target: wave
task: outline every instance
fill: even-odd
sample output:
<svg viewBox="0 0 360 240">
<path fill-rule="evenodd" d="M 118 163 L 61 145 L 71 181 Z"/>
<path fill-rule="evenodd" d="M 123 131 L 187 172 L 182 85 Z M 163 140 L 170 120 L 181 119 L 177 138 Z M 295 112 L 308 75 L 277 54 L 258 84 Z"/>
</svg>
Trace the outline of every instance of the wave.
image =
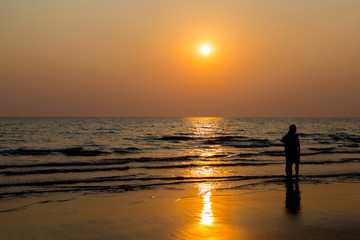
<svg viewBox="0 0 360 240">
<path fill-rule="evenodd" d="M 278 178 L 285 178 L 285 175 L 243 175 L 221 176 L 212 176 L 190 177 L 181 176 L 169 177 L 139 177 L 136 175 L 127 175 L 125 176 L 116 176 L 100 177 L 80 179 L 62 180 L 45 181 L 23 182 L 19 182 L 7 184 L 0 184 L 0 188 L 16 187 L 35 186 L 47 186 L 66 185 L 88 183 L 94 183 L 117 182 L 142 181 L 148 182 L 155 181 L 180 181 L 178 182 L 191 180 L 195 181 L 200 180 L 209 180 L 207 181 L 216 180 L 234 181 L 245 180 L 267 179 Z M 360 173 L 353 172 L 355 173 L 322 174 L 301 175 L 302 178 L 319 178 L 340 177 L 360 177 Z M 360 182 L 360 179 L 358 178 L 356 179 Z"/>
<path fill-rule="evenodd" d="M 356 143 L 360 143 L 360 137 L 349 137 L 349 141 L 350 140 Z"/>
<path fill-rule="evenodd" d="M 350 144 L 344 145 L 344 147 L 355 148 L 359 148 L 360 146 L 359 144 L 353 143 L 355 144 Z"/>
<path fill-rule="evenodd" d="M 0 155 L 8 156 L 15 155 L 27 155 L 38 156 L 54 154 L 62 154 L 66 156 L 93 156 L 110 155 L 114 153 L 117 154 L 129 154 L 142 152 L 142 150 L 138 148 L 134 147 L 122 148 L 113 148 L 112 151 L 93 150 L 89 150 L 82 147 L 72 147 L 74 148 L 54 149 L 28 149 L 20 148 L 13 150 L 4 150 L 0 151 Z"/>
<path fill-rule="evenodd" d="M 85 150 L 81 147 L 77 148 L 69 149 L 65 149 L 62 153 L 67 156 L 95 156 L 111 154 L 108 152 L 106 152 L 98 150 Z"/>
<path fill-rule="evenodd" d="M 173 141 L 185 141 L 198 139 L 194 137 L 183 136 L 179 136 L 173 135 L 175 136 L 164 136 L 160 138 L 155 138 L 155 140 Z"/>
<path fill-rule="evenodd" d="M 53 167 L 65 167 L 69 166 L 73 167 L 80 166 L 95 166 L 116 165 L 125 164 L 139 162 L 171 162 L 186 161 L 190 161 L 202 157 L 198 155 L 191 155 L 189 156 L 170 157 L 154 158 L 150 157 L 132 158 L 112 158 L 99 160 L 95 161 L 79 162 L 80 161 L 72 162 L 56 162 L 44 163 L 22 164 L 23 165 L 18 164 L 14 164 L 0 165 L 0 169 L 23 168 L 39 168 L 46 167 L 44 168 Z M 226 155 L 218 155 L 221 157 Z"/>
<path fill-rule="evenodd" d="M 56 169 L 44 169 L 38 170 L 18 171 L 4 171 L 0 172 L 0 174 L 9 175 L 9 176 L 18 175 L 23 175 L 42 174 L 47 174 L 66 173 L 72 173 L 89 172 L 108 171 L 123 171 L 128 170 L 131 168 L 127 166 L 126 167 L 122 167 L 102 168 L 74 168 L 68 169 L 64 168 Z"/>
<path fill-rule="evenodd" d="M 268 161 L 250 160 L 240 159 L 238 160 L 232 160 L 232 163 L 225 163 L 203 164 L 191 164 L 171 165 L 143 166 L 139 166 L 136 168 L 155 169 L 165 169 L 186 168 L 210 167 L 226 167 L 249 166 L 259 166 L 278 165 L 282 165 L 285 163 L 282 161 Z M 354 163 L 360 163 L 360 158 L 349 158 L 347 159 L 338 160 L 312 161 L 303 161 L 302 160 L 301 165 L 318 165 L 331 164 Z"/>
<path fill-rule="evenodd" d="M 285 156 L 285 152 L 282 150 L 275 150 L 271 151 L 266 151 L 259 153 L 261 154 L 271 156 Z"/>
<path fill-rule="evenodd" d="M 77 147 L 55 149 L 35 149 L 21 148 L 6 150 L 0 150 L 0 155 L 7 156 L 45 156 L 53 154 L 60 154 L 71 157 L 74 156 L 81 156 L 88 157 L 99 156 L 116 155 L 145 154 L 149 148 L 145 148 L 141 149 L 136 147 L 131 147 L 123 148 L 121 147 L 111 148 L 104 150 L 105 146 L 93 144 Z M 253 149 L 258 148 L 265 148 L 276 149 L 284 144 L 273 142 L 267 139 L 248 138 L 243 136 L 225 136 L 205 138 L 197 138 L 189 136 L 172 135 L 170 136 L 165 136 L 156 139 L 160 140 L 171 141 L 193 141 L 201 139 L 198 143 L 205 144 L 201 147 L 209 147 L 209 145 L 222 145 L 228 148 Z M 360 150 L 356 150 L 360 145 L 357 143 L 341 142 L 341 144 L 337 144 L 337 146 L 315 147 L 310 147 L 300 154 L 306 156 L 321 154 L 332 154 L 336 153 L 347 154 L 355 154 L 360 153 Z M 278 150 L 261 152 L 261 150 L 256 153 L 248 154 L 248 156 L 255 155 L 282 156 L 284 155 Z M 156 151 L 158 148 L 165 149 L 173 149 L 173 146 L 162 146 L 158 145 L 152 149 Z M 352 137 L 351 139 L 356 140 L 357 138 Z M 238 154 L 241 156 L 242 152 Z"/>
<path fill-rule="evenodd" d="M 28 182 L 5 184 L 0 184 L 0 188 L 23 187 L 31 187 L 31 190 L 10 191 L 4 192 L 0 195 L 0 198 L 19 197 L 36 194 L 55 193 L 60 192 L 64 193 L 69 192 L 93 192 L 97 193 L 102 192 L 112 192 L 112 193 L 128 191 L 133 191 L 145 189 L 152 189 L 157 187 L 161 187 L 181 184 L 211 182 L 238 182 L 242 185 L 215 189 L 218 190 L 224 190 L 238 188 L 245 188 L 256 185 L 273 184 L 283 184 L 286 180 L 285 175 L 271 175 L 249 176 L 240 175 L 228 176 L 187 177 L 137 177 L 133 175 L 121 177 L 117 176 L 90 178 L 86 179 L 61 180 Z M 301 175 L 300 182 L 314 184 L 334 182 L 353 181 L 359 182 L 360 173 L 353 172 L 355 173 L 347 173 L 315 175 Z M 257 181 L 250 184 L 246 184 L 248 180 Z M 136 182 L 134 183 L 124 184 L 128 182 Z M 145 184 L 141 182 L 146 182 Z"/>
<path fill-rule="evenodd" d="M 0 165 L 0 169 L 22 168 L 39 168 L 46 167 L 44 168 L 53 167 L 65 167 L 72 166 L 70 167 L 77 166 L 94 166 L 113 165 L 117 165 L 129 163 L 130 161 L 126 159 L 104 159 L 106 160 L 91 162 L 58 162 L 44 163 L 24 164 L 21 165 L 17 164 Z"/>
<path fill-rule="evenodd" d="M 305 165 L 303 164 L 312 165 L 316 165 L 333 164 L 350 163 L 360 163 L 360 158 L 346 158 L 348 159 L 336 160 L 331 160 L 319 161 L 308 161 L 302 162 L 299 164 Z"/>
<path fill-rule="evenodd" d="M 346 140 L 348 140 L 356 143 L 360 143 L 360 136 L 352 134 L 340 133 L 336 133 L 338 134 L 329 134 L 328 136 L 335 141 Z"/>
<path fill-rule="evenodd" d="M 270 140 L 266 139 L 262 139 L 250 138 L 244 136 L 234 135 L 236 136 L 230 135 L 222 136 L 210 137 L 206 137 L 188 136 L 181 134 L 183 135 L 169 135 L 158 138 L 151 137 L 152 140 L 174 141 L 187 141 L 202 140 L 202 144 L 208 145 L 223 144 L 233 146 L 230 144 L 233 144 L 239 142 L 248 144 L 255 143 L 254 145 L 259 144 L 277 146 L 283 146 L 283 144 L 279 143 L 271 143 Z"/>
<path fill-rule="evenodd" d="M 96 172 L 119 171 L 123 171 L 131 169 L 172 169 L 187 168 L 210 167 L 225 167 L 248 166 L 263 166 L 268 165 L 279 164 L 280 163 L 268 162 L 238 162 L 236 163 L 230 163 L 208 164 L 190 164 L 168 165 L 155 165 L 157 166 L 152 165 L 134 166 L 115 167 L 99 168 L 94 167 L 90 168 L 55 168 L 47 169 L 25 170 L 21 171 L 17 170 L 11 170 L 1 171 L 0 174 L 11 176 L 20 175 L 34 175 L 44 174 L 69 173 L 92 172 Z M 15 165 L 11 167 L 16 167 Z M 20 167 L 24 168 L 23 166 Z M 117 163 L 112 163 L 115 164 Z"/>
<path fill-rule="evenodd" d="M 334 151 L 335 147 L 331 147 L 327 148 L 311 148 L 309 149 L 315 152 L 301 152 L 300 155 L 303 156 L 309 156 L 318 155 L 325 154 L 323 155 L 330 154 L 356 154 L 360 153 L 360 150 L 335 150 Z M 259 153 L 258 155 L 277 156 L 285 156 L 285 152 L 282 150 L 273 150 L 269 151 L 264 151 Z"/>
<path fill-rule="evenodd" d="M 240 136 L 220 136 L 216 137 L 210 138 L 204 141 L 203 143 L 209 145 L 222 144 L 237 141 L 242 141 L 248 137 Z"/>
<path fill-rule="evenodd" d="M 139 148 L 133 147 L 129 147 L 127 148 L 114 148 L 113 151 L 114 153 L 121 154 L 129 154 L 138 152 L 142 152 L 141 151 Z"/>
<path fill-rule="evenodd" d="M 150 166 L 142 166 L 137 168 L 154 169 L 163 169 L 182 168 L 190 168 L 209 167 L 227 167 L 246 166 L 260 166 L 271 165 L 280 164 L 282 163 L 272 162 L 240 162 L 236 163 L 229 163 L 209 164 L 188 164 L 174 165 L 170 165 Z"/>
<path fill-rule="evenodd" d="M 56 150 L 40 150 L 30 149 L 26 149 L 18 148 L 20 149 L 12 150 L 6 150 L 0 151 L 0 154 L 3 155 L 47 155 L 52 153 Z"/>
<path fill-rule="evenodd" d="M 244 144 L 242 145 L 231 145 L 232 147 L 239 148 L 261 148 L 270 147 L 270 144 Z"/>
<path fill-rule="evenodd" d="M 204 158 L 223 158 L 229 156 L 226 154 L 214 154 L 216 155 L 204 156 Z"/>
<path fill-rule="evenodd" d="M 55 153 L 61 153 L 65 155 L 66 156 L 95 156 L 111 154 L 108 152 L 106 152 L 98 150 L 86 150 L 82 147 L 73 147 L 75 148 L 55 149 L 28 149 L 20 148 L 13 150 L 6 150 L 0 151 L 1 156 L 2 155 L 47 155 Z"/>
<path fill-rule="evenodd" d="M 317 147 L 319 148 L 309 148 L 310 150 L 317 151 L 331 151 L 335 149 L 335 147 L 331 147 L 323 148 Z"/>
<path fill-rule="evenodd" d="M 246 157 L 255 156 L 259 154 L 254 152 L 253 152 L 251 153 L 241 153 L 236 155 L 242 157 Z"/>
<path fill-rule="evenodd" d="M 274 165 L 283 165 L 285 161 L 261 161 L 253 159 L 237 159 L 230 162 L 216 163 L 196 163 L 164 165 L 146 165 L 124 166 L 118 167 L 120 166 L 106 167 L 99 168 L 96 166 L 103 165 L 116 165 L 134 162 L 135 161 L 114 162 L 94 165 L 90 164 L 86 165 L 89 167 L 79 168 L 68 168 L 73 166 L 77 164 L 67 165 L 61 164 L 62 168 L 51 168 L 41 169 L 40 167 L 56 166 L 56 164 L 48 165 L 39 165 L 33 164 L 32 167 L 36 166 L 38 169 L 30 170 L 9 170 L 1 171 L 0 174 L 9 176 L 24 175 L 56 174 L 58 173 L 65 174 L 70 173 L 93 172 L 125 171 L 131 169 L 184 169 L 188 168 L 217 167 L 243 167 L 252 166 L 256 167 Z M 301 161 L 301 165 L 315 165 L 338 164 L 356 163 L 360 163 L 360 158 L 344 158 L 346 159 L 336 160 L 312 161 Z M 24 168 L 28 169 L 29 166 L 21 165 L 13 165 L 7 168 Z M 84 164 L 80 166 L 85 166 Z"/>
</svg>

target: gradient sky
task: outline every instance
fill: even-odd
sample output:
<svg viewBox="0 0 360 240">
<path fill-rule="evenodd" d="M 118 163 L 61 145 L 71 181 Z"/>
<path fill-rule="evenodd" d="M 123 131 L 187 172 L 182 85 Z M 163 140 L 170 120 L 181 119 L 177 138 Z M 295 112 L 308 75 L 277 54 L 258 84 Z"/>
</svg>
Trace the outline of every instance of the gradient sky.
<svg viewBox="0 0 360 240">
<path fill-rule="evenodd" d="M 217 1 L 123 0 L 52 0 L 37 1 L 29 0 L 0 0 L 0 116 L 206 116 L 261 117 L 360 117 L 360 0 L 313 0 L 291 1 L 286 0 L 262 1 L 221 0 Z M 212 48 L 212 53 L 204 57 L 199 50 L 202 44 L 209 44 Z"/>
</svg>

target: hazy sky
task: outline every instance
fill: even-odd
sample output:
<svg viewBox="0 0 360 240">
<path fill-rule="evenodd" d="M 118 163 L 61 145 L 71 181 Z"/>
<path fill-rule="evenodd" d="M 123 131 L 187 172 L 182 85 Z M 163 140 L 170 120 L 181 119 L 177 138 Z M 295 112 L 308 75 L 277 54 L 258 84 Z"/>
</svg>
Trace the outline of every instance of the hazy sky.
<svg viewBox="0 0 360 240">
<path fill-rule="evenodd" d="M 223 0 L 219 1 L 169 0 L 51 0 L 38 1 L 28 0 L 0 0 L 0 116 L 181 116 L 286 117 L 360 117 L 360 0 L 303 0 L 299 1 L 279 0 Z M 204 44 L 210 45 L 213 51 L 207 56 L 201 55 L 199 49 Z"/>
</svg>

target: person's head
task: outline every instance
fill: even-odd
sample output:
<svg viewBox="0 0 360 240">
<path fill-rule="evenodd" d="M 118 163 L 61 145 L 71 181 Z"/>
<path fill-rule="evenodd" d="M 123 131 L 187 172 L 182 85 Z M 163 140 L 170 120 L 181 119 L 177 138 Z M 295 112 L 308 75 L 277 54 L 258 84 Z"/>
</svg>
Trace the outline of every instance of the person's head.
<svg viewBox="0 0 360 240">
<path fill-rule="evenodd" d="M 289 127 L 289 133 L 295 134 L 296 132 L 296 125 L 295 124 L 291 124 Z"/>
</svg>

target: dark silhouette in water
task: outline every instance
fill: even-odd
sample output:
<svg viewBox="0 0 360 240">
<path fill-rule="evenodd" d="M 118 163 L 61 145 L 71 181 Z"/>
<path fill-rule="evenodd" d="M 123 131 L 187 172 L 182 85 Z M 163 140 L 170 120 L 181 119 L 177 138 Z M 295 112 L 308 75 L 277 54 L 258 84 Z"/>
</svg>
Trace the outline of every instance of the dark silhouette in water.
<svg viewBox="0 0 360 240">
<path fill-rule="evenodd" d="M 296 133 L 296 125 L 293 124 L 289 126 L 289 130 L 288 132 L 281 140 L 285 145 L 286 166 L 285 170 L 287 177 L 292 177 L 292 166 L 295 162 L 295 164 L 296 177 L 298 178 L 299 173 L 300 153 L 300 142 L 297 134 Z"/>
<path fill-rule="evenodd" d="M 286 181 L 286 208 L 289 214 L 290 213 L 297 213 L 299 212 L 301 208 L 300 205 L 301 199 L 300 195 L 300 191 L 299 187 L 298 180 L 294 181 L 290 178 L 287 178 Z"/>
</svg>

